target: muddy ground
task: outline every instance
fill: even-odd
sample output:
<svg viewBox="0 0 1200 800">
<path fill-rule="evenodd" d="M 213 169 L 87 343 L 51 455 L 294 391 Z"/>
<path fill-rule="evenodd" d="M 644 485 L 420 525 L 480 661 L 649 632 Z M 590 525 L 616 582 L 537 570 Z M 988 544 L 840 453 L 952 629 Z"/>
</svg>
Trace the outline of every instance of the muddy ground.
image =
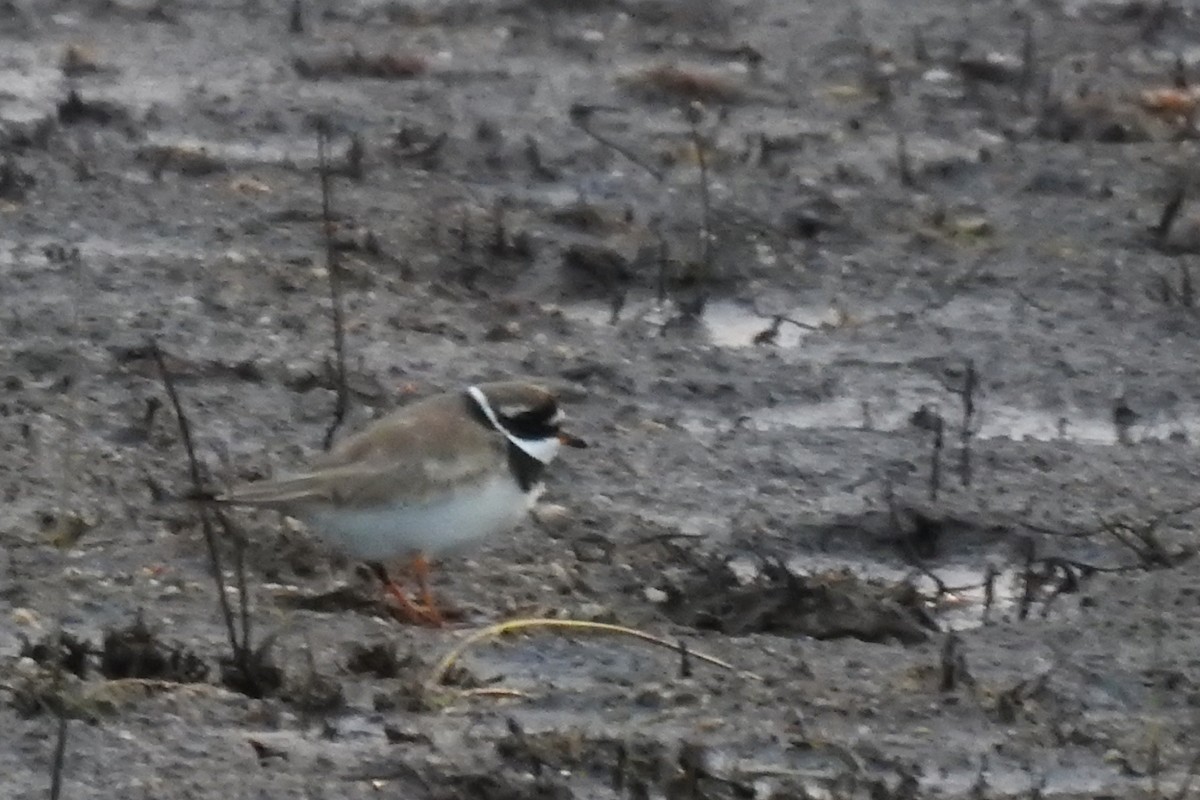
<svg viewBox="0 0 1200 800">
<path fill-rule="evenodd" d="M 0 5 L 0 343 L 3 521 L 0 530 L 0 795 L 46 797 L 62 729 L 61 796 L 98 798 L 1186 796 L 1200 743 L 1195 521 L 1200 375 L 1195 279 L 1200 223 L 1193 204 L 1200 16 L 1185 3 L 1152 0 L 800 3 L 786 1 L 195 2 L 13 0 Z M 169 500 L 191 486 L 179 430 L 148 342 L 157 339 L 192 428 L 205 482 L 215 486 L 295 468 L 320 447 L 336 407 L 329 272 L 323 235 L 317 129 L 327 130 L 334 240 L 345 314 L 350 428 L 414 396 L 517 373 L 555 381 L 591 450 L 569 453 L 554 470 L 541 519 L 440 568 L 436 591 L 457 618 L 443 631 L 398 625 L 356 566 L 330 556 L 306 530 L 274 516 L 237 513 L 214 531 L 239 632 L 235 542 L 243 536 L 251 671 L 233 669 L 202 528 L 192 508 Z M 673 649 L 610 635 L 533 632 L 475 644 L 435 686 L 437 659 L 488 623 L 531 615 L 619 623 L 663 637 Z"/>
</svg>

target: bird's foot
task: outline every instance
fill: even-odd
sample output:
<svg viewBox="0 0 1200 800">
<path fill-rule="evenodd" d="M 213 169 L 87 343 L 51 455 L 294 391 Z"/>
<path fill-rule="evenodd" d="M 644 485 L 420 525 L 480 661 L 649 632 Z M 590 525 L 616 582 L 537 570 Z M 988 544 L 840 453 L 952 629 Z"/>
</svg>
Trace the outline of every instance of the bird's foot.
<svg viewBox="0 0 1200 800">
<path fill-rule="evenodd" d="M 389 607 L 392 615 L 399 622 L 437 628 L 443 627 L 445 623 L 443 617 L 431 595 L 427 595 L 422 603 L 417 603 L 410 599 L 401 587 L 395 583 L 389 581 L 384 587 L 395 603 Z"/>
</svg>

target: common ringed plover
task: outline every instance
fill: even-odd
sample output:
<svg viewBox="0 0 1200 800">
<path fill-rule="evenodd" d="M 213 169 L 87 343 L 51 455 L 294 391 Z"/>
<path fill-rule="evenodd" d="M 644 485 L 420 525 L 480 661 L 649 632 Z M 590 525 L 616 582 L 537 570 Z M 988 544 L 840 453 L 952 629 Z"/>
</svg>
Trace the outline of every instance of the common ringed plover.
<svg viewBox="0 0 1200 800">
<path fill-rule="evenodd" d="M 309 471 L 289 477 L 239 486 L 215 498 L 216 502 L 273 509 L 302 520 L 348 556 L 366 562 L 379 577 L 410 620 L 438 625 L 442 622 L 429 588 L 427 557 L 450 553 L 515 526 L 528 512 L 542 490 L 541 476 L 562 445 L 586 448 L 585 442 L 559 429 L 563 414 L 550 390 L 531 383 L 508 381 L 472 385 L 461 391 L 435 395 L 394 410 L 320 456 Z M 420 589 L 421 605 L 414 603 L 388 576 L 384 563 L 408 558 Z"/>
</svg>

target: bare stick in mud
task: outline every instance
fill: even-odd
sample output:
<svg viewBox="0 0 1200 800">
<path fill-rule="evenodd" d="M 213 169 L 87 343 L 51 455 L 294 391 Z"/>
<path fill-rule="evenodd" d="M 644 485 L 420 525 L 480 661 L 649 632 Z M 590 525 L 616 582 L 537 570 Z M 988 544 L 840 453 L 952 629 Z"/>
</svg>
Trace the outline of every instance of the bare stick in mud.
<svg viewBox="0 0 1200 800">
<path fill-rule="evenodd" d="M 462 208 L 462 216 L 461 225 L 459 231 L 459 251 L 464 254 L 468 253 L 472 250 L 471 222 L 467 206 L 464 204 Z"/>
<path fill-rule="evenodd" d="M 356 181 L 361 181 L 365 176 L 366 149 L 361 134 L 354 132 L 350 134 L 350 141 L 346 152 L 345 169 L 345 175 Z"/>
<path fill-rule="evenodd" d="M 663 172 L 652 165 L 630 149 L 598 133 L 591 127 L 590 123 L 594 114 L 600 107 L 583 104 L 573 104 L 569 111 L 570 121 L 582 131 L 600 144 L 614 151 L 645 171 L 660 182 L 666 178 Z"/>
<path fill-rule="evenodd" d="M 625 288 L 615 281 L 609 302 L 610 312 L 609 324 L 613 326 L 617 325 L 627 300 L 627 292 Z"/>
<path fill-rule="evenodd" d="M 69 726 L 65 700 L 62 695 L 66 669 L 64 662 L 66 654 L 61 623 L 57 631 L 56 644 L 57 656 L 54 660 L 54 678 L 57 702 L 53 705 L 57 723 L 54 754 L 51 762 L 49 796 L 50 800 L 57 800 L 61 797 L 63 776 L 65 768 Z"/>
<path fill-rule="evenodd" d="M 245 558 L 245 537 L 233 527 L 226 514 L 216 509 L 214 512 L 227 538 L 233 542 L 234 552 L 234 569 L 239 597 L 240 645 L 243 652 L 251 651 L 251 617 L 249 607 L 249 595 L 246 575 Z"/>
<path fill-rule="evenodd" d="M 939 690 L 944 693 L 955 691 L 960 683 L 969 685 L 972 681 L 967 668 L 966 659 L 960 648 L 961 642 L 959 638 L 955 633 L 951 632 L 946 636 L 941 649 L 939 658 L 940 668 L 940 675 Z"/>
<path fill-rule="evenodd" d="M 680 639 L 678 647 L 680 656 L 679 678 L 691 678 L 693 673 L 689 650 L 686 642 Z"/>
<path fill-rule="evenodd" d="M 657 253 L 656 300 L 659 307 L 665 306 L 668 293 L 668 272 L 670 260 L 669 246 L 662 230 L 662 224 L 660 220 L 653 227 L 657 240 Z"/>
<path fill-rule="evenodd" d="M 963 386 L 960 393 L 962 399 L 963 413 L 960 434 L 960 448 L 959 475 L 962 486 L 966 487 L 970 486 L 972 478 L 972 469 L 971 446 L 976 409 L 975 396 L 978 385 L 978 375 L 973 360 L 968 359 L 966 363 Z"/>
<path fill-rule="evenodd" d="M 901 185 L 907 188 L 914 187 L 916 182 L 913 171 L 907 143 L 907 138 L 903 130 L 897 130 L 896 139 L 897 165 Z"/>
<path fill-rule="evenodd" d="M 245 649 L 239 639 L 235 625 L 233 612 L 228 599 L 219 547 L 209 508 L 203 504 L 196 505 L 209 559 L 210 574 L 217 590 L 219 604 L 234 662 L 245 664 Z M 181 439 L 186 453 L 194 497 L 207 496 L 193 442 L 190 423 L 183 409 L 173 377 L 166 365 L 163 353 L 156 340 L 152 339 L 148 343 L 149 350 L 158 370 L 164 388 L 175 414 Z"/>
<path fill-rule="evenodd" d="M 68 739 L 68 720 L 64 709 L 60 708 L 57 714 L 58 722 L 55 749 L 51 769 L 51 781 L 49 793 L 50 800 L 59 800 L 62 788 L 62 780 L 65 764 L 66 747 Z"/>
<path fill-rule="evenodd" d="M 196 506 L 209 558 L 210 573 L 213 579 L 230 649 L 230 661 L 240 676 L 239 682 L 248 694 L 259 696 L 267 686 L 278 680 L 275 669 L 265 660 L 271 643 L 269 638 L 256 652 L 251 649 L 251 617 L 249 607 L 249 596 L 244 559 L 244 539 L 223 514 L 200 501 Z M 173 376 L 167 368 L 163 352 L 154 339 L 149 341 L 149 349 L 175 414 L 188 462 L 192 488 L 191 496 L 197 500 L 211 497 L 211 493 L 205 489 L 191 434 L 191 425 L 183 409 Z M 239 594 L 240 637 L 234 613 L 229 601 L 222 561 L 213 520 L 214 515 L 235 545 L 234 567 Z"/>
<path fill-rule="evenodd" d="M 914 61 L 921 65 L 930 62 L 929 50 L 925 38 L 923 29 L 918 25 L 913 27 L 912 32 L 912 53 Z"/>
<path fill-rule="evenodd" d="M 1033 14 L 1027 10 L 1022 17 L 1023 28 L 1021 70 L 1018 87 L 1021 105 L 1022 109 L 1028 111 L 1031 97 L 1030 96 L 1036 80 L 1036 43 Z"/>
<path fill-rule="evenodd" d="M 494 258 L 502 258 L 508 250 L 509 234 L 506 225 L 506 211 L 503 203 L 498 200 L 493 203 L 491 216 L 492 222 L 491 236 L 486 249 Z"/>
<path fill-rule="evenodd" d="M 931 462 L 929 480 L 929 496 L 931 501 L 936 501 L 941 485 L 941 457 L 944 446 L 945 421 L 939 411 L 931 405 L 923 405 L 912 417 L 912 424 L 919 428 L 932 433 Z"/>
<path fill-rule="evenodd" d="M 986 568 L 983 585 L 984 589 L 984 600 L 983 604 L 981 624 L 986 625 L 990 622 L 991 612 L 994 606 L 995 600 L 995 584 L 998 574 L 997 570 L 994 564 L 988 563 Z"/>
<path fill-rule="evenodd" d="M 348 409 L 348 386 L 346 374 L 346 354 L 341 282 L 337 252 L 334 242 L 333 202 L 328 150 L 331 126 L 325 118 L 320 118 L 317 123 L 319 173 L 322 205 L 322 223 L 324 235 L 326 264 L 330 295 L 333 333 L 334 363 L 336 399 L 333 419 L 326 431 L 323 443 L 326 450 L 331 447 L 335 436 L 345 419 Z"/>
<path fill-rule="evenodd" d="M 930 480 L 930 500 L 936 500 L 940 490 L 941 476 L 941 455 L 944 448 L 944 421 L 940 415 L 936 418 L 933 441 Z"/>
<path fill-rule="evenodd" d="M 302 0 L 293 0 L 290 10 L 289 19 L 289 31 L 293 34 L 301 34 L 305 32 L 304 11 Z"/>
<path fill-rule="evenodd" d="M 700 246 L 701 262 L 704 267 L 706 279 L 711 279 L 713 268 L 711 218 L 712 213 L 707 158 L 704 139 L 699 130 L 699 124 L 703 117 L 703 106 L 697 102 L 693 102 L 685 110 L 685 116 L 689 124 L 691 140 L 699 169 L 700 183 L 699 187 L 702 212 L 700 231 Z"/>
<path fill-rule="evenodd" d="M 1180 179 L 1173 188 L 1160 214 L 1159 221 L 1151 230 L 1160 247 L 1164 245 L 1186 199 L 1187 191 L 1186 183 Z"/>
<path fill-rule="evenodd" d="M 1038 579 L 1033 568 L 1036 562 L 1036 546 L 1032 538 L 1026 537 L 1020 541 L 1019 546 L 1023 552 L 1024 560 L 1022 571 L 1022 592 L 1018 607 L 1018 619 L 1023 620 L 1027 619 L 1035 596 Z"/>
</svg>

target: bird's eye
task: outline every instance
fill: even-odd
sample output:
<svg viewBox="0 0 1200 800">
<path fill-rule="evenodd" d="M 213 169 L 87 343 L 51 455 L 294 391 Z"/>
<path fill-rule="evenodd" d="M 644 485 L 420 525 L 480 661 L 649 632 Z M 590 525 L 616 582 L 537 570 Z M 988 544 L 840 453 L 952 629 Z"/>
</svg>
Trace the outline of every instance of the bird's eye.
<svg viewBox="0 0 1200 800">
<path fill-rule="evenodd" d="M 554 435 L 558 430 L 558 423 L 561 418 L 561 413 L 555 403 L 532 408 L 528 408 L 512 414 L 501 413 L 500 420 L 504 427 L 514 435 L 523 438 L 544 438 Z"/>
</svg>

